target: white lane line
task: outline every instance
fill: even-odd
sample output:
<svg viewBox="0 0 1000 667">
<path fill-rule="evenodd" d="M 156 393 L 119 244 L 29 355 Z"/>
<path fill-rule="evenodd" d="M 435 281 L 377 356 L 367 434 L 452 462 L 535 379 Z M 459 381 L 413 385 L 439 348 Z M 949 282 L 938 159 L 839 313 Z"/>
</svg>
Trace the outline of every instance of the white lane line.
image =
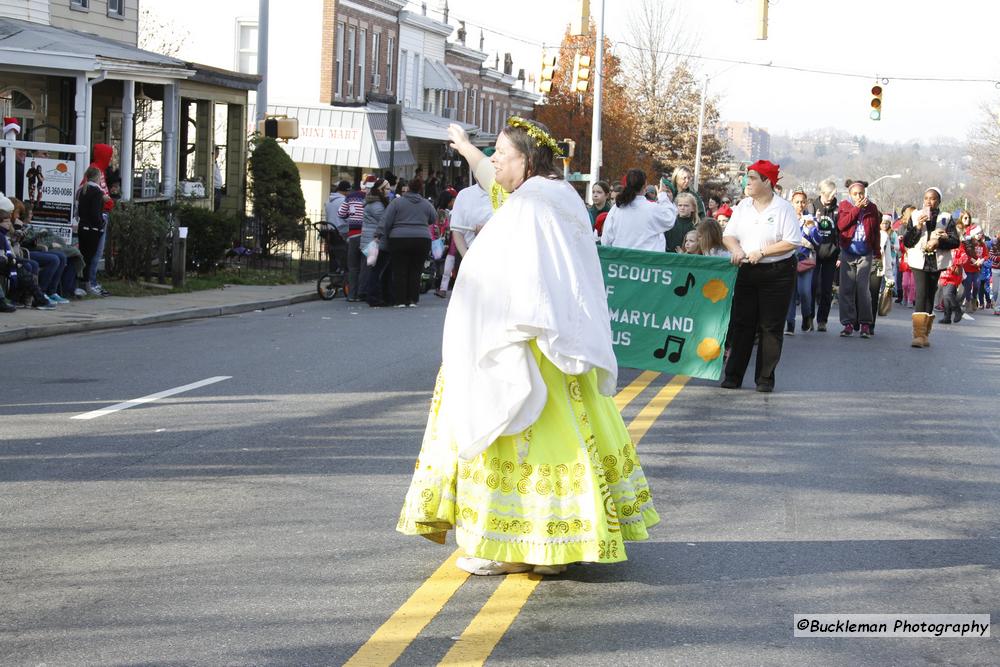
<svg viewBox="0 0 1000 667">
<path fill-rule="evenodd" d="M 82 420 L 89 420 L 139 405 L 151 402 L 174 395 L 233 378 L 230 376 L 215 376 L 189 384 L 130 400 L 97 410 L 73 416 L 71 419 Z"/>
</svg>

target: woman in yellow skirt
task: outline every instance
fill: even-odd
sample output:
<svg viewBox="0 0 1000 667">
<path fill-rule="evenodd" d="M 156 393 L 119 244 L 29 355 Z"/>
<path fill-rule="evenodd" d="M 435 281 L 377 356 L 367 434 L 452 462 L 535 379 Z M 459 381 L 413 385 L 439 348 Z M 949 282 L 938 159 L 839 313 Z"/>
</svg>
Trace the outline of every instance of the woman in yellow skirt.
<svg viewBox="0 0 1000 667">
<path fill-rule="evenodd" d="M 397 527 L 398 531 L 444 543 L 447 531 L 455 528 L 457 544 L 468 554 L 457 565 L 478 576 L 530 571 L 555 575 L 574 562 L 618 562 L 626 559 L 624 541 L 648 539 L 647 529 L 659 520 L 634 446 L 612 399 L 618 379 L 604 285 L 586 207 L 553 165 L 559 147 L 542 125 L 514 117 L 500 134 L 492 160 L 496 184 L 510 195 L 477 237 L 463 261 L 462 276 L 454 288 L 444 327 L 443 356 L 422 446 Z M 483 157 L 462 132 L 452 133 L 455 147 L 475 165 Z"/>
</svg>

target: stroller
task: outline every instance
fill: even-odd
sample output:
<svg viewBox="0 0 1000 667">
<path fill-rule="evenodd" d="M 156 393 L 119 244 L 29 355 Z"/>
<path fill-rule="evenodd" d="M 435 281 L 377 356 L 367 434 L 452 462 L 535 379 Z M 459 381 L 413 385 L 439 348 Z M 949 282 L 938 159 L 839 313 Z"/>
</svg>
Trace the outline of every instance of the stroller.
<svg viewBox="0 0 1000 667">
<path fill-rule="evenodd" d="M 317 292 L 322 300 L 332 300 L 340 293 L 346 297 L 350 289 L 347 280 L 347 243 L 336 229 L 324 222 L 320 222 L 313 225 L 324 244 L 329 258 L 328 272 L 324 273 L 317 281 Z"/>
</svg>

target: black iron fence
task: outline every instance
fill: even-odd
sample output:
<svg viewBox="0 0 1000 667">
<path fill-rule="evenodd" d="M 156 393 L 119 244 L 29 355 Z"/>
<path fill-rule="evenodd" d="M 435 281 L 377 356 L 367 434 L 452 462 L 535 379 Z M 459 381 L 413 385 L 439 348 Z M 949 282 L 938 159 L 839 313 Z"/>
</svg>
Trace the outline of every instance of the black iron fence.
<svg viewBox="0 0 1000 667">
<path fill-rule="evenodd" d="M 315 280 L 327 271 L 328 257 L 325 244 L 320 237 L 318 228 L 322 223 L 322 214 L 311 212 L 302 223 L 302 240 L 271 244 L 268 240 L 268 230 L 263 220 L 256 216 L 246 216 L 242 221 L 239 238 L 227 254 L 226 261 L 228 265 L 236 265 L 268 270 L 295 272 L 300 282 Z"/>
</svg>

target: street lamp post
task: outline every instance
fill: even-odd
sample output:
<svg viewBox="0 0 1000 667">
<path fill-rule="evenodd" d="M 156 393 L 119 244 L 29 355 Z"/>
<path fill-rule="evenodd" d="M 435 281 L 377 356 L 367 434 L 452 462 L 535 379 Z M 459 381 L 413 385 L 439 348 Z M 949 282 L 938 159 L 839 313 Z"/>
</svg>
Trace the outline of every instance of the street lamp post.
<svg viewBox="0 0 1000 667">
<path fill-rule="evenodd" d="M 592 194 L 593 184 L 600 180 L 600 169 L 602 161 L 601 121 L 602 107 L 603 80 L 604 30 L 605 8 L 605 0 L 600 0 L 597 22 L 597 31 L 595 50 L 595 58 L 594 95 L 591 150 L 590 181 L 587 188 L 586 199 L 588 204 L 593 204 Z"/>
</svg>

